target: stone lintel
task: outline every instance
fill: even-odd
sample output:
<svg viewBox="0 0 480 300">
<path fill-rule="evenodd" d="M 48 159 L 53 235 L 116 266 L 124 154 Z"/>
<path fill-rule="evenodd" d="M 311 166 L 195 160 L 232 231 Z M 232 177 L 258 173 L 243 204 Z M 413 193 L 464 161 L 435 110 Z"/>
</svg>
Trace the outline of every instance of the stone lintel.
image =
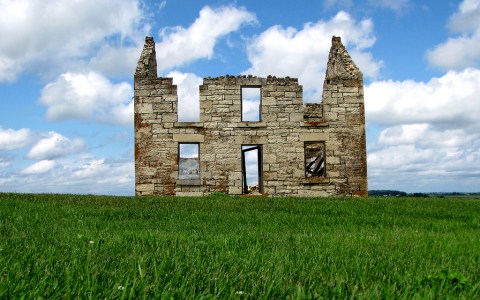
<svg viewBox="0 0 480 300">
<path fill-rule="evenodd" d="M 327 133 L 300 133 L 300 135 L 299 140 L 302 141 L 325 141 L 329 140 L 329 134 Z"/>
<path fill-rule="evenodd" d="M 259 144 L 263 145 L 268 144 L 268 139 L 267 137 L 253 136 L 236 136 L 235 139 L 235 144 L 238 145 L 247 145 L 249 144 L 254 145 Z"/>
<path fill-rule="evenodd" d="M 204 135 L 200 134 L 173 134 L 173 141 L 176 142 L 204 142 Z"/>
</svg>

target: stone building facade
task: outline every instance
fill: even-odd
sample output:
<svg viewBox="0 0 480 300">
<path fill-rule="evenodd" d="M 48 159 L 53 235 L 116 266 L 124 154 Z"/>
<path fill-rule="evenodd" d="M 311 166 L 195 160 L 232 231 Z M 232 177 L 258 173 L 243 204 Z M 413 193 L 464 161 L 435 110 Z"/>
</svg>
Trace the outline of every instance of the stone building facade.
<svg viewBox="0 0 480 300">
<path fill-rule="evenodd" d="M 251 151 L 255 151 L 257 156 L 258 182 L 256 193 L 272 196 L 367 196 L 367 176 L 365 122 L 363 91 L 363 76 L 348 54 L 339 37 L 333 37 L 323 89 L 322 103 L 316 104 L 303 104 L 303 91 L 296 78 L 269 76 L 265 78 L 250 76 L 225 76 L 203 79 L 203 84 L 199 86 L 200 96 L 200 122 L 177 122 L 177 87 L 171 78 L 157 77 L 155 46 L 153 38 L 147 37 L 134 75 L 135 145 L 135 195 L 202 195 L 217 191 L 237 195 L 248 194 L 245 157 Z M 257 90 L 260 95 L 257 120 L 247 120 L 242 109 L 246 102 L 246 89 Z M 194 154 L 182 154 L 183 149 L 188 147 Z"/>
</svg>

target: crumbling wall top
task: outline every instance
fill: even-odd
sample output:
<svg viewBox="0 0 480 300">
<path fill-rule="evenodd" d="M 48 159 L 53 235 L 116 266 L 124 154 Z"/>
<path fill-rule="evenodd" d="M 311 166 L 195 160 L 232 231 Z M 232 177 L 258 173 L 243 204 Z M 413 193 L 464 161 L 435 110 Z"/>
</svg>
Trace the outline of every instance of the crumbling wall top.
<svg viewBox="0 0 480 300">
<path fill-rule="evenodd" d="M 148 37 L 148 35 L 145 39 L 145 44 L 138 62 L 134 77 L 142 77 L 157 78 L 157 63 L 156 58 L 155 43 L 153 37 Z"/>
<path fill-rule="evenodd" d="M 270 75 L 266 77 L 259 77 L 251 75 L 240 75 L 236 76 L 230 75 L 224 75 L 226 76 L 212 77 L 207 77 L 203 79 L 203 85 L 210 84 L 216 84 L 239 85 L 261 85 L 265 84 L 282 85 L 298 85 L 298 78 L 285 77 L 283 78 Z"/>
<path fill-rule="evenodd" d="M 332 46 L 329 54 L 326 73 L 326 79 L 352 79 L 363 80 L 363 75 L 359 68 L 355 64 L 342 43 L 340 37 L 332 36 Z"/>
</svg>

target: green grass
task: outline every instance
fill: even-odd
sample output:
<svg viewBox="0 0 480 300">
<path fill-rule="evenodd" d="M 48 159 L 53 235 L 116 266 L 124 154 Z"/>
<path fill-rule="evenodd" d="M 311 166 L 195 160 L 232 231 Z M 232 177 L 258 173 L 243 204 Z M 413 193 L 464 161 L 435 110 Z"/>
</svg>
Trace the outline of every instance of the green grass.
<svg viewBox="0 0 480 300">
<path fill-rule="evenodd" d="M 478 299 L 480 295 L 480 200 L 461 198 L 402 198 L 340 199 L 246 198 L 218 195 L 194 198 L 150 198 L 55 195 L 0 194 L 0 298 L 94 298 L 175 298 L 291 299 L 318 298 L 415 298 L 419 299 L 448 298 Z"/>
</svg>

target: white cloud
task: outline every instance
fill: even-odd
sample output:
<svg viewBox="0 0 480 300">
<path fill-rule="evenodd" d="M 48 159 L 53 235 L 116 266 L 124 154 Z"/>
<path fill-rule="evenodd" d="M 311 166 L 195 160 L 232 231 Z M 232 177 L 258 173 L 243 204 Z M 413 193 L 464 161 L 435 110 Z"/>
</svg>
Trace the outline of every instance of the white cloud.
<svg viewBox="0 0 480 300">
<path fill-rule="evenodd" d="M 427 51 L 427 59 L 431 65 L 440 67 L 444 69 L 459 69 L 471 66 L 478 66 L 480 62 L 480 30 L 472 35 L 463 35 L 459 37 L 450 38 L 445 42 L 435 47 L 434 49 Z"/>
<path fill-rule="evenodd" d="M 32 165 L 17 173 L 0 173 L 0 181 L 1 191 L 21 192 L 64 193 L 87 194 L 131 195 L 134 193 L 134 170 L 133 157 L 129 157 L 121 160 L 109 160 L 88 155 L 84 155 L 76 158 L 62 158 L 55 160 L 42 160 Z"/>
<path fill-rule="evenodd" d="M 199 96 L 199 85 L 203 84 L 203 79 L 192 73 L 182 73 L 177 71 L 173 71 L 169 73 L 168 72 L 167 77 L 173 77 L 173 83 L 177 85 L 178 105 L 177 111 L 178 113 L 178 120 L 184 122 L 192 122 L 199 121 L 200 117 Z"/>
<path fill-rule="evenodd" d="M 46 115 L 47 119 L 57 121 L 69 119 L 94 120 L 114 124 L 131 124 L 133 120 L 133 108 L 132 99 L 133 93 L 132 86 L 125 82 L 117 84 L 112 83 L 106 78 L 100 74 L 93 72 L 87 73 L 66 73 L 61 75 L 54 81 L 48 84 L 43 88 L 39 101 L 42 105 L 47 106 L 47 111 Z"/>
<path fill-rule="evenodd" d="M 68 67 L 74 65 L 104 45 L 114 43 L 121 47 L 130 47 L 147 28 L 139 28 L 139 22 L 142 18 L 138 0 L 120 0 L 116 1 L 104 0 L 64 1 L 49 0 L 43 1 L 19 0 L 2 0 L 0 4 L 0 35 L 2 39 L 0 46 L 0 81 L 13 80 L 24 70 L 32 70 L 43 76 L 55 69 Z"/>
<path fill-rule="evenodd" d="M 96 160 L 91 160 L 85 163 L 75 170 L 72 175 L 73 177 L 82 178 L 89 178 L 101 175 L 101 174 L 105 174 L 108 170 L 108 165 L 106 164 L 104 159 L 98 159 Z"/>
<path fill-rule="evenodd" d="M 85 149 L 85 143 L 80 139 L 70 139 L 58 133 L 54 132 L 49 132 L 46 136 L 39 140 L 31 149 L 27 155 L 28 158 L 35 159 L 51 159 L 68 155 L 80 152 Z"/>
<path fill-rule="evenodd" d="M 325 64 L 331 45 L 332 35 L 341 36 L 343 42 L 348 48 L 353 59 L 366 76 L 374 77 L 378 75 L 382 63 L 374 60 L 370 53 L 364 51 L 373 45 L 375 41 L 373 34 L 373 22 L 368 19 L 357 22 L 346 12 L 341 11 L 330 20 L 326 21 L 321 20 L 316 23 L 306 23 L 301 31 L 291 27 L 285 28 L 277 25 L 270 28 L 251 41 L 248 47 L 248 57 L 252 65 L 245 73 L 263 76 L 269 75 L 298 77 L 300 82 L 304 87 L 307 102 L 321 99 L 321 92 L 326 68 Z"/>
<path fill-rule="evenodd" d="M 475 191 L 480 184 L 480 173 L 477 168 L 480 163 L 480 125 L 477 120 L 480 113 L 480 105 L 478 96 L 480 92 L 480 70 L 471 68 L 459 72 L 451 71 L 439 78 L 433 78 L 427 83 L 411 81 L 387 81 L 375 82 L 365 87 L 365 96 L 366 118 L 370 126 L 380 126 L 380 132 L 374 141 L 369 142 L 368 155 L 369 181 L 375 183 L 368 188 L 375 189 L 395 188 L 410 191 L 429 191 L 442 189 L 446 191 Z"/>
<path fill-rule="evenodd" d="M 450 30 L 461 34 L 459 36 L 451 37 L 446 42 L 442 43 L 427 51 L 426 55 L 428 60 L 431 65 L 440 67 L 446 69 L 459 69 L 467 67 L 480 66 L 480 0 L 464 0 L 459 6 L 458 10 L 450 19 L 449 26 Z"/>
<path fill-rule="evenodd" d="M 138 58 L 142 50 L 142 41 L 145 40 L 139 37 L 132 46 L 111 45 L 109 44 L 103 45 L 89 62 L 89 67 L 93 70 L 108 76 L 117 76 L 119 75 L 129 77 L 134 73 Z"/>
<path fill-rule="evenodd" d="M 444 191 L 477 191 L 480 183 L 480 173 L 477 168 L 480 163 L 480 135 L 478 131 L 469 133 L 460 129 L 454 130 L 446 130 L 427 124 L 413 124 L 397 126 L 383 130 L 375 144 L 369 147 L 368 154 L 369 180 L 378 186 L 369 186 L 370 189 L 381 188 L 392 188 L 410 191 L 429 191 L 442 189 Z"/>
<path fill-rule="evenodd" d="M 461 33 L 478 31 L 480 27 L 480 0 L 465 0 L 459 5 L 458 10 L 455 14 L 451 16 L 449 23 L 449 27 L 452 31 Z"/>
<path fill-rule="evenodd" d="M 34 135 L 29 129 L 23 128 L 18 130 L 10 129 L 0 129 L 0 150 L 12 150 L 22 148 L 31 144 L 34 140 Z"/>
<path fill-rule="evenodd" d="M 49 160 L 42 160 L 35 163 L 24 169 L 24 170 L 20 173 L 29 175 L 38 174 L 42 174 L 48 172 L 54 168 L 56 164 L 55 161 Z"/>
<path fill-rule="evenodd" d="M 197 59 L 204 58 L 212 58 L 215 45 L 218 39 L 230 33 L 239 29 L 242 25 L 247 24 L 255 23 L 256 19 L 255 15 L 243 8 L 239 8 L 231 6 L 213 9 L 207 6 L 201 9 L 199 16 L 191 26 L 187 28 L 180 27 L 166 28 L 161 31 L 160 34 L 162 41 L 156 44 L 156 51 L 159 71 L 164 70 L 185 64 Z"/>
<path fill-rule="evenodd" d="M 463 145 L 472 142 L 474 136 L 468 136 L 463 130 L 459 129 L 437 130 L 434 126 L 427 124 L 410 124 L 408 125 L 401 125 L 387 128 L 381 132 L 378 139 L 378 143 L 384 145 L 392 146 L 401 145 L 408 145 L 415 144 L 424 148 L 433 148 L 437 149 L 442 148 L 457 148 Z"/>
<path fill-rule="evenodd" d="M 365 102 L 366 114 L 368 122 L 384 125 L 391 125 L 421 123 L 431 123 L 439 126 L 455 128 L 468 125 L 477 124 L 480 113 L 480 104 L 478 96 L 480 92 L 480 70 L 471 68 L 459 72 L 451 71 L 439 78 L 433 78 L 427 83 L 411 81 L 410 80 L 398 82 L 394 81 L 381 81 L 375 82 L 365 87 Z"/>
<path fill-rule="evenodd" d="M 0 169 L 9 167 L 12 163 L 12 157 L 10 156 L 1 155 L 1 152 L 0 154 Z"/>
</svg>

